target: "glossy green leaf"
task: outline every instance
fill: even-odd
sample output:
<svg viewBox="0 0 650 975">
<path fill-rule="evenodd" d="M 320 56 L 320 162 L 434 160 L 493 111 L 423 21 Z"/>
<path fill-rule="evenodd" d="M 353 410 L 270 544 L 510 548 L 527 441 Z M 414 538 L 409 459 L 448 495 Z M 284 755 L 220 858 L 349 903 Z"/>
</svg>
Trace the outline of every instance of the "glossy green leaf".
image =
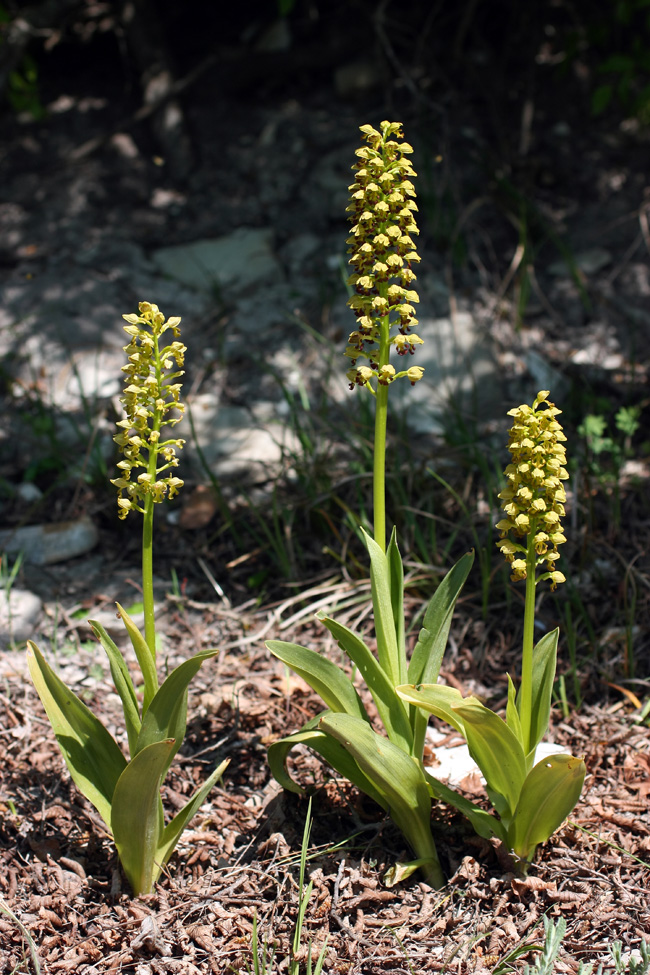
<svg viewBox="0 0 650 975">
<path fill-rule="evenodd" d="M 396 530 L 394 526 L 386 553 L 389 571 L 392 614 L 395 630 L 399 658 L 405 661 L 404 606 L 403 602 L 404 580 L 403 562 L 398 547 Z"/>
<path fill-rule="evenodd" d="M 61 680 L 47 663 L 37 646 L 29 640 L 27 658 L 31 678 L 42 702 L 71 776 L 78 789 L 96 808 L 109 829 L 111 821 L 111 804 L 117 783 L 127 763 L 118 745 L 101 722 L 73 692 Z"/>
<path fill-rule="evenodd" d="M 541 638 L 534 648 L 533 657 L 533 675 L 532 704 L 530 732 L 529 763 L 534 759 L 534 751 L 547 732 L 550 716 L 553 686 L 555 677 L 559 629 L 557 628 Z M 517 698 L 517 705 L 521 717 L 521 686 Z"/>
<path fill-rule="evenodd" d="M 390 568 L 387 557 L 378 544 L 362 529 L 363 538 L 370 557 L 370 570 L 373 612 L 377 643 L 377 651 L 380 664 L 394 685 L 402 683 L 406 680 L 406 662 L 403 654 L 399 653 L 391 594 Z"/>
<path fill-rule="evenodd" d="M 283 788 L 299 795 L 304 795 L 304 791 L 291 777 L 286 768 L 287 757 L 294 746 L 300 744 L 306 745 L 315 751 L 333 768 L 386 810 L 386 803 L 379 791 L 362 771 L 352 756 L 337 740 L 318 728 L 321 718 L 333 712 L 327 711 L 316 716 L 304 725 L 301 730 L 275 742 L 269 747 L 267 755 L 270 769 L 274 777 Z"/>
<path fill-rule="evenodd" d="M 331 713 L 321 718 L 320 728 L 337 739 L 352 756 L 383 798 L 391 819 L 403 833 L 418 859 L 423 859 L 428 865 L 426 872 L 431 883 L 438 887 L 442 886 L 444 881 L 430 827 L 431 800 L 428 786 L 421 764 L 386 738 L 377 734 L 368 724 L 351 715 Z"/>
<path fill-rule="evenodd" d="M 425 768 L 424 773 L 433 797 L 455 808 L 467 818 L 478 835 L 486 839 L 496 837 L 506 842 L 506 832 L 500 821 L 493 815 L 482 809 L 433 776 Z"/>
<path fill-rule="evenodd" d="M 408 684 L 433 684 L 437 681 L 448 638 L 449 631 L 456 602 L 474 561 L 474 552 L 469 552 L 458 561 L 447 573 L 438 586 L 426 610 L 416 644 L 412 653 L 408 671 Z"/>
<path fill-rule="evenodd" d="M 218 654 L 219 650 L 209 650 L 197 654 L 184 661 L 170 673 L 153 698 L 147 711 L 143 718 L 140 732 L 136 745 L 135 754 L 152 743 L 173 738 L 175 743 L 169 757 L 169 765 L 182 743 L 186 732 L 187 693 L 189 684 L 200 668 L 202 663 Z"/>
<path fill-rule="evenodd" d="M 438 679 L 439 671 L 446 648 L 451 623 L 456 602 L 473 563 L 475 553 L 471 552 L 465 555 L 447 573 L 438 586 L 427 607 L 409 665 L 407 679 L 410 684 L 435 684 Z M 412 706 L 410 718 L 413 731 L 413 754 L 421 759 L 423 751 L 428 718 L 425 712 L 418 708 Z"/>
<path fill-rule="evenodd" d="M 335 639 L 339 646 L 354 663 L 358 669 L 372 695 L 389 738 L 409 753 L 412 743 L 412 733 L 405 706 L 397 694 L 390 679 L 377 660 L 361 638 L 351 630 L 334 620 L 319 614 L 319 618 Z"/>
<path fill-rule="evenodd" d="M 225 760 L 215 769 L 204 783 L 194 794 L 188 802 L 164 828 L 159 844 L 156 857 L 156 862 L 164 866 L 172 854 L 178 842 L 183 831 L 203 804 L 211 790 L 222 776 L 230 760 Z"/>
<path fill-rule="evenodd" d="M 506 723 L 523 747 L 523 733 L 519 713 L 516 704 L 516 690 L 513 682 L 509 674 L 507 675 L 508 683 L 508 696 L 506 712 Z"/>
<path fill-rule="evenodd" d="M 488 794 L 502 820 L 510 821 L 516 807 L 526 775 L 525 757 L 522 746 L 506 723 L 495 713 L 478 702 L 474 703 L 466 701 L 453 708 L 464 722 L 465 735 L 471 756 L 479 767 L 486 781 Z"/>
<path fill-rule="evenodd" d="M 544 759 L 535 765 L 524 782 L 514 816 L 508 830 L 508 842 L 515 854 L 525 860 L 531 859 L 538 844 L 546 841 L 564 821 L 576 804 L 582 791 L 586 769 L 584 761 L 565 754 L 557 754 Z"/>
<path fill-rule="evenodd" d="M 346 712 L 357 715 L 367 721 L 366 711 L 352 682 L 339 667 L 317 652 L 292 643 L 274 640 L 266 643 L 267 649 L 307 682 L 320 697 L 330 710 Z"/>
<path fill-rule="evenodd" d="M 97 621 L 89 620 L 88 622 L 107 655 L 111 671 L 113 682 L 122 702 L 122 706 L 129 745 L 130 754 L 134 754 L 137 740 L 141 725 L 141 721 L 136 694 L 126 663 L 119 649 L 101 624 Z"/>
<path fill-rule="evenodd" d="M 477 698 L 473 697 L 463 698 L 462 694 L 456 688 L 440 684 L 424 684 L 417 686 L 407 684 L 396 687 L 396 691 L 402 699 L 416 706 L 448 723 L 465 738 L 464 724 L 455 707 L 463 703 L 479 703 Z"/>
<path fill-rule="evenodd" d="M 143 717 L 158 689 L 158 680 L 155 663 L 155 659 L 145 639 L 132 619 L 127 612 L 120 604 L 116 603 L 117 610 L 124 624 L 132 644 L 142 674 L 144 686 Z"/>
<path fill-rule="evenodd" d="M 175 746 L 174 738 L 150 744 L 137 753 L 124 770 L 117 783 L 113 796 L 111 826 L 120 862 L 136 896 L 149 893 L 160 874 L 162 864 L 158 859 L 159 847 L 163 832 L 163 814 L 160 793 L 161 784 Z"/>
</svg>

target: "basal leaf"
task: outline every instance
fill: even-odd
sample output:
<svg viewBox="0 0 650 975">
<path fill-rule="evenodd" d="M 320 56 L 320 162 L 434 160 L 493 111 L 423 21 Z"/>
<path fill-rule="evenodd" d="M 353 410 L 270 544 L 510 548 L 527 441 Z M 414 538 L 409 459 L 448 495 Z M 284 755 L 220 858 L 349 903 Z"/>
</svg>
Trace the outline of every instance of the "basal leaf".
<svg viewBox="0 0 650 975">
<path fill-rule="evenodd" d="M 158 689 L 158 680 L 155 663 L 155 659 L 145 639 L 132 619 L 127 612 L 120 604 L 116 603 L 117 610 L 125 626 L 135 652 L 142 675 L 144 684 L 143 717 Z"/>
<path fill-rule="evenodd" d="M 143 718 L 141 728 L 136 745 L 136 753 L 151 743 L 172 738 L 176 742 L 169 758 L 169 765 L 183 742 L 186 728 L 187 692 L 189 684 L 200 668 L 202 663 L 218 654 L 219 650 L 209 650 L 194 655 L 183 662 L 170 673 L 153 698 L 147 711 Z"/>
<path fill-rule="evenodd" d="M 433 776 L 425 768 L 424 773 L 433 797 L 457 809 L 469 820 L 477 835 L 487 839 L 494 837 L 506 842 L 506 832 L 500 821 L 493 815 L 482 809 Z"/>
<path fill-rule="evenodd" d="M 389 570 L 392 615 L 394 624 L 399 658 L 405 661 L 404 606 L 403 602 L 404 580 L 403 562 L 398 547 L 396 530 L 394 526 L 386 553 Z"/>
<path fill-rule="evenodd" d="M 544 759 L 535 765 L 524 782 L 514 816 L 508 830 L 509 845 L 520 858 L 527 860 L 531 859 L 538 844 L 546 841 L 565 820 L 579 799 L 583 784 L 586 770 L 584 761 L 565 754 L 557 754 Z"/>
<path fill-rule="evenodd" d="M 386 804 L 381 794 L 360 768 L 352 756 L 339 741 L 318 728 L 321 718 L 333 712 L 326 711 L 312 719 L 299 731 L 275 742 L 269 747 L 267 755 L 270 769 L 274 777 L 282 787 L 299 795 L 304 795 L 304 791 L 291 777 L 286 768 L 287 757 L 294 746 L 300 744 L 306 745 L 315 751 L 333 768 L 386 810 Z"/>
<path fill-rule="evenodd" d="M 489 795 L 502 820 L 510 821 L 516 807 L 526 775 L 525 756 L 521 745 L 511 730 L 498 715 L 478 702 L 474 703 L 466 701 L 453 708 L 463 721 L 466 738 L 471 756 L 479 767 L 486 781 Z"/>
<path fill-rule="evenodd" d="M 136 693 L 125 661 L 119 649 L 101 624 L 97 621 L 89 620 L 89 624 L 106 653 L 109 661 L 113 682 L 121 700 L 129 745 L 130 754 L 134 754 L 137 738 L 140 731 L 141 722 Z"/>
<path fill-rule="evenodd" d="M 73 780 L 81 792 L 96 808 L 109 829 L 111 822 L 111 804 L 117 783 L 127 763 L 118 745 L 101 722 L 73 692 L 61 680 L 47 663 L 37 646 L 29 640 L 27 658 L 31 678 L 42 702 Z"/>
<path fill-rule="evenodd" d="M 430 827 L 431 800 L 428 786 L 421 764 L 386 738 L 378 734 L 366 723 L 351 715 L 331 713 L 321 718 L 320 728 L 328 734 L 334 736 L 353 757 L 359 767 L 383 798 L 383 804 L 393 821 L 403 833 L 418 859 L 423 859 L 427 865 L 425 869 L 430 882 L 440 888 L 444 881 Z"/>
<path fill-rule="evenodd" d="M 424 684 L 417 686 L 407 684 L 396 687 L 396 691 L 402 699 L 416 706 L 448 723 L 465 738 L 465 733 L 463 720 L 457 711 L 456 706 L 463 703 L 479 703 L 477 698 L 471 697 L 463 698 L 462 694 L 456 688 L 440 684 Z"/>
<path fill-rule="evenodd" d="M 555 676 L 559 631 L 557 627 L 538 641 L 533 652 L 533 680 L 529 754 L 532 760 L 537 746 L 547 732 L 550 715 L 553 686 Z M 517 696 L 518 709 L 521 715 L 521 686 Z"/>
<path fill-rule="evenodd" d="M 361 638 L 351 630 L 332 619 L 319 615 L 319 618 L 336 640 L 340 647 L 355 664 L 372 695 L 389 738 L 405 751 L 410 752 L 412 741 L 412 733 L 405 706 L 397 694 L 389 677 Z"/>
<path fill-rule="evenodd" d="M 214 786 L 221 777 L 229 763 L 229 760 L 225 760 L 215 769 L 204 783 L 194 794 L 188 802 L 164 828 L 159 844 L 156 857 L 156 862 L 162 865 L 166 863 L 172 854 L 178 842 L 183 831 L 200 808 Z"/>
<path fill-rule="evenodd" d="M 406 680 L 406 662 L 403 654 L 399 653 L 392 603 L 390 569 L 387 557 L 378 544 L 362 529 L 363 538 L 370 557 L 370 567 L 373 613 L 377 642 L 377 650 L 380 663 L 394 685 L 402 683 Z"/>
<path fill-rule="evenodd" d="M 121 864 L 136 896 L 149 893 L 160 874 L 162 863 L 157 860 L 163 829 L 163 816 L 160 790 L 162 781 L 175 745 L 174 739 L 151 743 L 137 753 L 124 770 L 117 783 L 113 797 L 111 826 Z"/>
<path fill-rule="evenodd" d="M 352 682 L 339 667 L 317 652 L 292 643 L 281 641 L 267 641 L 266 646 L 273 654 L 307 682 L 319 695 L 330 710 L 354 714 L 367 721 L 366 711 Z"/>
</svg>

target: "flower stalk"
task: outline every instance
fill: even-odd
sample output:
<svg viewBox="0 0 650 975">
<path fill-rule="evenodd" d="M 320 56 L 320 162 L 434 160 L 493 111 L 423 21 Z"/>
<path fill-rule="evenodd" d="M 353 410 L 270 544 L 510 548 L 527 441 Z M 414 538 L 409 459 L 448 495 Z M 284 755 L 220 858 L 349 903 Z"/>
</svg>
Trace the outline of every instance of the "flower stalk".
<svg viewBox="0 0 650 975">
<path fill-rule="evenodd" d="M 549 390 L 541 390 L 531 406 L 523 404 L 507 413 L 515 420 L 509 432 L 508 449 L 511 455 L 511 462 L 504 471 L 508 485 L 499 495 L 505 517 L 496 524 L 502 536 L 498 546 L 512 567 L 512 581 L 526 579 L 524 628 L 522 652 L 521 703 L 520 711 L 524 745 L 527 753 L 532 746 L 531 729 L 534 651 L 534 630 L 536 587 L 542 580 L 550 580 L 552 590 L 566 578 L 555 566 L 559 557 L 558 546 L 566 541 L 560 520 L 565 514 L 566 493 L 562 483 L 569 478 L 566 466 L 565 435 L 556 417 L 562 412 L 548 400 Z"/>
<path fill-rule="evenodd" d="M 374 539 L 384 553 L 386 547 L 385 472 L 388 390 L 393 381 L 406 377 L 413 385 L 422 378 L 424 370 L 418 366 L 398 371 L 390 361 L 391 349 L 395 349 L 398 356 L 412 355 L 423 340 L 410 330 L 417 325 L 413 304 L 419 301 L 418 293 L 409 286 L 417 279 L 410 265 L 421 261 L 411 236 L 419 233 L 414 214 L 417 210 L 414 187 L 410 178 L 416 174 L 406 156 L 414 151 L 409 144 L 400 141 L 403 137 L 401 123 L 381 122 L 379 131 L 368 125 L 360 126 L 367 144 L 356 151 L 355 182 L 350 185 L 351 201 L 348 207 L 352 229 L 348 243 L 354 272 L 347 281 L 356 293 L 347 301 L 357 317 L 357 329 L 351 333 L 346 351 L 352 366 L 347 373 L 351 388 L 361 386 L 373 394 L 376 400 L 373 475 L 373 503 Z"/>
<path fill-rule="evenodd" d="M 139 511 L 143 516 L 142 549 L 142 588 L 145 624 L 145 640 L 155 661 L 156 650 L 153 580 L 153 527 L 154 505 L 174 496 L 183 485 L 183 481 L 169 472 L 178 466 L 177 452 L 186 442 L 177 438 L 161 439 L 163 428 L 175 426 L 183 416 L 184 406 L 179 399 L 181 384 L 173 381 L 182 376 L 186 348 L 180 341 L 180 318 L 176 317 L 166 320 L 156 305 L 141 301 L 138 314 L 123 315 L 130 341 L 124 348 L 129 362 L 121 368 L 125 375 L 125 386 L 122 398 L 126 416 L 117 425 L 122 429 L 114 438 L 124 457 L 118 464 L 121 474 L 111 481 L 118 489 L 119 518 L 125 519 L 132 510 Z M 174 339 L 170 344 L 163 344 L 162 339 L 167 331 L 171 331 Z"/>
</svg>

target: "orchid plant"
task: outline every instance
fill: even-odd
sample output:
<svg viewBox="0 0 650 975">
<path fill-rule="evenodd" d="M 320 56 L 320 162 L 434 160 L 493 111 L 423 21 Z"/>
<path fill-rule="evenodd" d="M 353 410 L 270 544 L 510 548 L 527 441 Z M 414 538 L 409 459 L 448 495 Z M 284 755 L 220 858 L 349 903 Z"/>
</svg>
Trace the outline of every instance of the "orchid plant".
<svg viewBox="0 0 650 975">
<path fill-rule="evenodd" d="M 566 579 L 557 566 L 558 546 L 566 542 L 561 523 L 566 495 L 562 482 L 568 478 L 563 430 L 557 418 L 560 412 L 548 399 L 549 391 L 539 391 L 531 407 L 525 404 L 508 412 L 514 421 L 509 433 L 510 462 L 505 471 L 507 485 L 501 493 L 504 516 L 496 525 L 501 534 L 499 548 L 512 567 L 512 581 L 526 581 L 521 677 L 518 693 L 508 674 L 508 696 L 505 720 L 473 697 L 463 697 L 458 689 L 428 682 L 396 688 L 401 699 L 447 722 L 466 739 L 471 755 L 485 777 L 487 794 L 499 818 L 492 816 L 427 773 L 433 795 L 464 812 L 480 836 L 499 838 L 513 854 L 518 871 L 525 873 L 539 843 L 545 842 L 567 817 L 580 797 L 586 771 L 584 761 L 562 752 L 536 760 L 537 749 L 548 730 L 558 645 L 558 628 L 547 634 L 534 646 L 536 588 L 548 580 L 552 590 Z"/>
<path fill-rule="evenodd" d="M 176 494 L 184 482 L 174 474 L 183 440 L 165 435 L 180 421 L 185 406 L 179 400 L 186 348 L 180 340 L 180 318 L 166 318 L 154 303 L 140 302 L 138 315 L 124 315 L 127 335 L 124 395 L 125 418 L 118 422 L 119 432 L 114 438 L 124 457 L 119 463 L 120 475 L 111 482 L 118 488 L 118 516 L 123 519 L 135 511 L 143 516 L 142 547 L 142 585 L 145 625 L 143 635 L 124 608 L 117 603 L 117 609 L 133 647 L 141 673 L 135 685 L 122 652 L 98 621 L 88 621 L 108 656 L 112 678 L 122 704 L 129 754 L 129 760 L 105 726 L 57 675 L 34 643 L 28 642 L 29 671 L 49 719 L 74 783 L 100 814 L 114 840 L 122 867 L 136 895 L 149 893 L 172 854 L 185 827 L 198 810 L 228 764 L 222 761 L 184 807 L 165 825 L 160 787 L 185 736 L 188 686 L 204 661 L 218 654 L 218 650 L 203 651 L 184 661 L 160 683 L 156 667 L 156 639 L 153 580 L 153 507 Z M 170 331 L 173 341 L 163 338 Z"/>
<path fill-rule="evenodd" d="M 352 229 L 350 240 L 353 296 L 348 301 L 358 320 L 345 352 L 352 364 L 347 374 L 351 387 L 373 397 L 375 404 L 373 492 L 373 537 L 360 529 L 369 557 L 377 655 L 358 634 L 323 613 L 317 616 L 364 679 L 385 732 L 377 732 L 350 676 L 319 652 L 284 641 L 268 641 L 269 651 L 300 675 L 320 696 L 327 707 L 296 732 L 270 746 L 268 755 L 272 774 L 287 789 L 302 795 L 303 790 L 291 777 L 285 764 L 293 746 L 306 744 L 383 808 L 402 832 L 414 854 L 414 859 L 390 869 L 385 880 L 392 884 L 420 867 L 431 884 L 440 889 L 444 879 L 431 829 L 432 791 L 422 762 L 428 715 L 399 696 L 397 688 L 405 684 L 435 684 L 447 641 L 454 605 L 473 562 L 470 552 L 452 568 L 437 589 L 425 613 L 414 650 L 407 658 L 403 601 L 404 573 L 394 528 L 386 545 L 385 473 L 388 402 L 391 385 L 399 381 L 415 384 L 424 375 L 421 367 L 396 368 L 390 357 L 399 363 L 414 354 L 423 341 L 415 332 L 417 293 L 411 286 L 416 279 L 412 266 L 420 260 L 412 237 L 417 234 L 414 171 L 407 157 L 413 150 L 403 139 L 401 123 L 385 121 L 378 130 L 369 125 L 360 127 L 366 144 L 358 149 L 350 206 Z"/>
</svg>

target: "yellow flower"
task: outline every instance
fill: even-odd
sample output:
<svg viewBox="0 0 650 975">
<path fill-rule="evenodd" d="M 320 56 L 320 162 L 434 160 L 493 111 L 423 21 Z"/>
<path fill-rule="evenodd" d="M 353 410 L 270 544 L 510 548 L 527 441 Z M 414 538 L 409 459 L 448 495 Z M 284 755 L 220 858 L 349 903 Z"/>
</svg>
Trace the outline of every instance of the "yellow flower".
<svg viewBox="0 0 650 975">
<path fill-rule="evenodd" d="M 122 399 L 126 416 L 116 424 L 121 431 L 113 438 L 125 457 L 117 464 L 122 476 L 111 481 L 118 489 L 119 516 L 124 519 L 132 509 L 143 512 L 147 496 L 158 502 L 174 495 L 183 482 L 177 477 L 159 476 L 179 464 L 175 451 L 182 448 L 184 441 L 180 439 L 167 439 L 161 442 L 161 430 L 175 425 L 182 417 L 184 406 L 180 401 L 181 382 L 173 382 L 184 374 L 182 370 L 186 348 L 180 340 L 180 317 L 166 319 L 156 304 L 141 301 L 138 314 L 123 315 L 128 324 L 124 328 L 131 341 L 124 348 L 128 362 L 122 369 L 125 374 L 125 384 Z M 170 330 L 174 340 L 165 346 L 161 338 Z M 132 481 L 131 472 L 136 472 Z"/>
<path fill-rule="evenodd" d="M 409 289 L 416 277 L 410 265 L 420 260 L 411 236 L 419 233 L 413 214 L 417 211 L 414 186 L 411 180 L 416 174 L 406 156 L 414 150 L 404 142 L 401 123 L 384 121 L 377 130 L 369 124 L 359 127 L 367 144 L 356 151 L 355 182 L 350 185 L 350 204 L 347 209 L 351 215 L 350 262 L 354 269 L 348 283 L 356 290 L 348 302 L 358 319 L 357 330 L 352 333 L 345 353 L 356 367 L 358 359 L 365 359 L 370 364 L 347 373 L 352 386 L 370 384 L 363 369 L 370 369 L 371 379 L 384 386 L 394 379 L 407 375 L 412 384 L 421 378 L 422 370 L 413 369 L 397 374 L 378 364 L 378 349 L 385 324 L 398 333 L 391 341 L 399 355 L 412 354 L 423 340 L 409 331 L 417 322 L 413 305 L 419 301 L 417 292 Z"/>
<path fill-rule="evenodd" d="M 548 399 L 549 391 L 544 390 L 539 392 L 531 406 L 524 404 L 508 413 L 513 419 L 508 446 L 511 456 L 511 462 L 504 471 L 508 484 L 499 495 L 506 518 L 496 523 L 501 535 L 501 541 L 497 544 L 513 569 L 512 580 L 527 578 L 526 560 L 514 558 L 517 553 L 527 551 L 526 547 L 505 539 L 510 534 L 520 538 L 532 537 L 536 566 L 544 566 L 548 571 L 539 578 L 550 578 L 552 588 L 564 580 L 564 575 L 553 567 L 560 555 L 556 548 L 566 541 L 560 520 L 565 514 L 566 493 L 561 482 L 568 478 L 564 442 L 566 438 L 556 417 L 561 413 Z"/>
</svg>

